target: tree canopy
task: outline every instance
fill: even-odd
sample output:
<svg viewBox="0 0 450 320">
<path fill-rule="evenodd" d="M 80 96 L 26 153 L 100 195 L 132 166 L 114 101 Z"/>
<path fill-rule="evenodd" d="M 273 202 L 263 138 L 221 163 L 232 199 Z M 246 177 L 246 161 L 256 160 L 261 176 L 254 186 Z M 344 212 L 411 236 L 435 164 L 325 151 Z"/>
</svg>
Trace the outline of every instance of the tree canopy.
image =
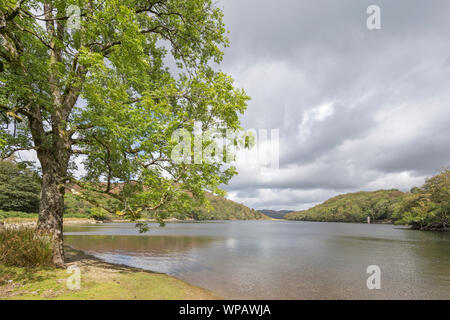
<svg viewBox="0 0 450 320">
<path fill-rule="evenodd" d="M 174 144 L 171 137 L 175 130 L 182 128 L 193 131 L 195 122 L 200 122 L 204 128 L 239 128 L 238 114 L 245 110 L 247 97 L 242 90 L 235 89 L 231 78 L 209 66 L 211 62 L 220 62 L 222 58 L 221 47 L 228 45 L 221 12 L 209 0 L 125 1 L 9 1 L 2 5 L 2 22 L 0 36 L 3 44 L 0 55 L 4 69 L 0 76 L 0 103 L 3 125 L 15 123 L 14 130 L 2 129 L 1 136 L 6 143 L 2 149 L 5 156 L 16 150 L 33 149 L 51 154 L 60 146 L 69 151 L 70 161 L 81 154 L 86 170 L 84 182 L 91 182 L 91 187 L 111 193 L 112 182 L 125 182 L 125 187 L 113 196 L 124 202 L 128 200 L 129 209 L 141 207 L 155 208 L 183 197 L 181 190 L 188 190 L 200 195 L 205 188 L 216 192 L 220 183 L 226 183 L 233 174 L 234 170 L 221 171 L 221 163 L 192 165 L 174 164 L 170 157 Z M 67 11 L 70 4 L 81 7 L 79 28 L 68 25 Z M 180 69 L 171 73 L 164 63 L 169 55 Z M 70 170 L 65 178 L 72 178 Z"/>
<path fill-rule="evenodd" d="M 27 168 L 26 163 L 17 164 L 11 161 L 0 161 L 0 210 L 11 211 L 18 211 L 32 213 L 37 213 L 39 209 L 40 180 L 37 173 Z"/>
<path fill-rule="evenodd" d="M 373 192 L 361 192 L 342 195 L 332 198 L 310 209 L 287 214 L 285 218 L 291 220 L 318 221 L 349 222 L 359 222 L 364 223 L 369 215 L 375 221 L 383 220 L 393 222 L 397 224 L 410 225 L 413 229 L 428 230 L 448 230 L 450 218 L 450 168 L 445 168 L 439 174 L 427 179 L 425 184 L 421 187 L 413 187 L 410 192 L 403 192 L 396 190 L 381 190 Z"/>
<path fill-rule="evenodd" d="M 420 188 L 413 188 L 412 192 L 406 197 L 401 208 L 402 213 L 399 219 L 398 223 L 403 224 L 408 224 L 417 229 L 432 230 L 441 230 L 450 229 L 450 169 L 446 168 L 441 171 L 441 173 L 428 179 L 424 185 Z"/>
<path fill-rule="evenodd" d="M 173 138 L 175 131 L 182 129 L 193 134 L 197 125 L 203 130 L 213 129 L 220 133 L 240 128 L 239 115 L 245 111 L 248 98 L 243 90 L 235 88 L 231 78 L 217 69 L 216 65 L 222 61 L 223 50 L 228 44 L 222 11 L 209 0 L 2 0 L 0 7 L 0 138 L 1 156 L 5 158 L 19 150 L 35 150 L 42 169 L 42 195 L 38 227 L 42 229 L 59 230 L 56 235 L 62 240 L 62 219 L 64 204 L 64 184 L 71 181 L 96 192 L 103 192 L 117 199 L 116 212 L 135 219 L 143 208 L 150 210 L 162 209 L 171 210 L 185 206 L 193 199 L 203 199 L 205 190 L 220 193 L 219 185 L 228 182 L 236 172 L 233 167 L 223 166 L 224 159 L 216 157 L 214 161 L 176 162 L 171 156 L 179 140 Z M 82 179 L 75 179 L 76 166 L 82 160 L 85 170 Z M 207 151 L 216 135 L 203 140 L 201 148 Z M 124 186 L 113 191 L 114 183 Z"/>
<path fill-rule="evenodd" d="M 290 213 L 285 216 L 286 219 L 293 220 L 319 221 L 336 222 L 357 222 L 364 223 L 369 215 L 373 221 L 386 220 L 390 220 L 398 211 L 399 206 L 405 194 L 398 190 L 380 190 L 373 192 L 360 192 L 341 195 L 330 199 L 321 204 L 314 207 L 308 210 Z"/>
</svg>

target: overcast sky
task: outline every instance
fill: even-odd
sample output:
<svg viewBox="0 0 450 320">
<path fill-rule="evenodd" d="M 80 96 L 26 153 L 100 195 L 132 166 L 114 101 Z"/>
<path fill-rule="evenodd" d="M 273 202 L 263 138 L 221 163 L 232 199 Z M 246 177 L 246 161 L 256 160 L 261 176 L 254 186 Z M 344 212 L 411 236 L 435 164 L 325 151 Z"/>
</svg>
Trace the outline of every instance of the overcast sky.
<svg viewBox="0 0 450 320">
<path fill-rule="evenodd" d="M 297 210 L 310 207 L 336 195 L 354 191 L 398 188 L 405 191 L 424 183 L 425 177 L 433 175 L 441 168 L 450 164 L 450 1 L 376 0 L 221 0 L 217 4 L 224 9 L 226 25 L 230 31 L 231 45 L 225 52 L 225 60 L 221 68 L 235 78 L 237 85 L 245 89 L 252 98 L 246 113 L 242 118 L 244 128 L 280 129 L 280 170 L 271 172 L 263 172 L 247 166 L 239 166 L 239 174 L 227 187 L 229 198 L 257 209 L 286 209 Z M 369 30 L 366 25 L 368 5 L 377 4 L 381 9 L 381 30 Z"/>
<path fill-rule="evenodd" d="M 244 88 L 252 98 L 242 121 L 244 128 L 265 129 L 279 129 L 280 147 L 280 170 L 261 170 L 244 165 L 237 166 L 239 173 L 226 188 L 229 198 L 256 209 L 279 209 L 298 210 L 308 208 L 339 194 L 357 191 L 398 188 L 405 191 L 423 184 L 426 177 L 436 174 L 439 169 L 450 164 L 450 0 L 218 0 L 217 5 L 224 9 L 226 26 L 230 31 L 231 46 L 225 50 L 225 59 L 220 68 L 233 76 L 238 86 Z M 367 7 L 376 4 L 381 8 L 381 30 L 367 29 Z M 21 153 L 24 160 L 35 158 L 34 154 Z"/>
</svg>

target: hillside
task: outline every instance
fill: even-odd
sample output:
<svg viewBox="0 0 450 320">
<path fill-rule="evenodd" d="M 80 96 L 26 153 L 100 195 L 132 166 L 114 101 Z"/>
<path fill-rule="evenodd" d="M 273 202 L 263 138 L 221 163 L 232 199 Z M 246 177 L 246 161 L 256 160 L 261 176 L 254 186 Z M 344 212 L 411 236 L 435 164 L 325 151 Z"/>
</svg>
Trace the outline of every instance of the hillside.
<svg viewBox="0 0 450 320">
<path fill-rule="evenodd" d="M 265 209 L 261 210 L 257 210 L 260 212 L 271 218 L 276 219 L 285 219 L 285 215 L 292 212 L 292 210 L 272 210 Z"/>
<path fill-rule="evenodd" d="M 192 211 L 190 215 L 192 219 L 199 220 L 265 220 L 270 218 L 260 212 L 253 209 L 249 208 L 242 204 L 237 203 L 233 201 L 207 193 L 207 198 L 210 202 L 214 210 L 208 212 L 205 208 L 199 208 Z"/>
<path fill-rule="evenodd" d="M 203 220 L 260 220 L 269 219 L 268 217 L 257 211 L 246 206 L 218 196 L 216 196 L 208 192 L 206 195 L 213 209 L 208 211 L 205 207 L 191 209 L 190 212 L 182 214 L 173 213 L 168 216 L 182 220 L 186 219 Z M 66 193 L 65 202 L 65 216 L 78 217 L 95 217 L 98 212 L 89 202 L 81 200 L 70 191 Z M 105 197 L 104 201 L 98 201 L 101 202 L 107 202 L 105 195 L 98 195 Z M 150 214 L 147 218 L 152 218 Z"/>
<path fill-rule="evenodd" d="M 17 164 L 11 161 L 0 161 L 0 219 L 13 218 L 36 218 L 39 207 L 40 182 L 39 177 L 35 172 L 29 169 L 23 164 Z M 180 219 L 209 220 L 254 220 L 269 219 L 268 217 L 255 210 L 227 199 L 208 193 L 205 195 L 210 202 L 212 210 L 207 210 L 205 207 L 195 208 L 181 214 L 173 213 L 169 214 L 168 218 L 173 217 Z M 91 202 L 81 199 L 81 194 L 95 200 L 95 202 L 106 207 L 113 207 L 117 200 L 109 196 L 100 193 L 88 192 L 77 185 L 72 185 L 66 188 L 64 215 L 67 218 L 92 218 L 96 219 L 111 218 L 115 218 L 103 210 L 96 208 Z M 147 213 L 144 217 L 152 218 L 151 213 Z"/>
<path fill-rule="evenodd" d="M 366 222 L 369 215 L 373 221 L 390 221 L 398 212 L 405 194 L 398 190 L 380 190 L 373 192 L 361 192 L 342 195 L 332 198 L 319 205 L 307 210 L 300 211 L 287 214 L 285 218 L 289 220 L 316 221 L 331 222 Z"/>
</svg>

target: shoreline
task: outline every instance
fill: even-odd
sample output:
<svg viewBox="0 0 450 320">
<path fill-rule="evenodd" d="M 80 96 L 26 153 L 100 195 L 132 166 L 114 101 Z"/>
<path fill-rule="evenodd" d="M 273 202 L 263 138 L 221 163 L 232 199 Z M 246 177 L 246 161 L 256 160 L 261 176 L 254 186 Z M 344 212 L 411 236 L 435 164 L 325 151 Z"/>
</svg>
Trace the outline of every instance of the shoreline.
<svg viewBox="0 0 450 320">
<path fill-rule="evenodd" d="M 84 224 L 91 224 L 120 223 L 136 223 L 141 222 L 154 223 L 158 223 L 158 221 L 153 219 L 145 220 L 147 219 L 142 219 L 134 221 L 123 219 L 115 219 L 104 221 L 98 221 L 94 219 L 88 218 L 64 218 L 63 225 L 66 226 Z M 37 223 L 37 218 L 18 218 L 10 217 L 0 221 L 0 222 L 4 223 L 4 228 L 13 227 L 36 227 Z M 287 220 L 279 219 L 257 220 L 195 220 L 191 219 L 181 220 L 174 218 L 169 219 L 165 219 L 164 222 L 167 223 L 201 223 L 206 222 L 229 221 L 289 221 Z"/>
<path fill-rule="evenodd" d="M 220 300 L 222 299 L 207 289 L 195 286 L 169 275 L 119 264 L 110 263 L 69 246 L 65 246 L 66 265 L 69 269 L 78 268 L 80 276 L 80 289 L 72 290 L 67 288 L 68 279 L 77 272 L 71 273 L 65 269 L 41 269 L 27 270 L 23 268 L 9 267 L 0 264 L 0 300 L 8 299 L 15 300 L 37 300 L 41 299 L 70 300 L 194 300 Z"/>
<path fill-rule="evenodd" d="M 445 233 L 450 232 L 450 228 L 416 229 L 407 225 L 398 225 L 388 220 L 377 221 L 369 224 L 362 222 L 329 221 L 298 220 L 294 219 L 277 219 L 273 218 L 266 220 L 179 220 L 174 218 L 163 220 L 167 223 L 196 223 L 222 221 L 264 221 L 287 222 L 299 222 L 322 223 L 358 224 L 367 225 L 389 225 L 397 227 L 402 227 L 406 229 L 418 231 L 441 232 Z M 88 218 L 64 218 L 64 226 L 87 224 L 92 224 L 92 225 L 108 223 L 135 223 L 140 222 L 157 223 L 157 220 L 146 220 L 142 219 L 134 221 L 123 219 L 115 219 L 108 221 L 98 221 Z M 7 228 L 10 227 L 14 228 L 19 227 L 36 227 L 37 223 L 37 218 L 10 218 L 12 217 L 3 220 L 3 227 Z"/>
<path fill-rule="evenodd" d="M 388 225 L 396 227 L 401 227 L 405 229 L 414 231 L 431 232 L 450 232 L 450 227 L 446 228 L 429 228 L 425 229 L 415 228 L 409 225 L 397 224 L 393 223 L 395 222 L 389 221 L 373 222 L 369 224 L 367 223 L 361 222 L 357 222 L 335 221 L 327 221 L 307 220 L 285 219 L 283 221 L 293 222 L 326 223 L 332 223 L 347 224 L 374 225 Z"/>
</svg>

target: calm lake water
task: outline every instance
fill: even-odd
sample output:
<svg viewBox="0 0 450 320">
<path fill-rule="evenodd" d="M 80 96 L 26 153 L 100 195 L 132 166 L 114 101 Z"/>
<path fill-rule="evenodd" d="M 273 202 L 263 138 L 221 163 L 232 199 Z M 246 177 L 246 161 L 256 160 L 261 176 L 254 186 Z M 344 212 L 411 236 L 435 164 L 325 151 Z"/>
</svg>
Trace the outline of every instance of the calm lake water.
<svg viewBox="0 0 450 320">
<path fill-rule="evenodd" d="M 193 284 L 210 290 L 222 298 L 242 299 L 450 299 L 450 234 L 414 231 L 390 225 L 380 225 L 271 221 L 235 221 L 231 222 L 181 223 L 168 224 L 164 229 L 154 225 L 147 234 L 140 235 L 133 224 L 108 224 L 71 226 L 66 228 L 66 243 L 77 249 L 83 250 L 107 261 L 169 274 Z M 381 270 L 381 290 L 368 290 L 366 282 L 369 276 L 366 272 L 369 265 L 378 265 Z"/>
</svg>

